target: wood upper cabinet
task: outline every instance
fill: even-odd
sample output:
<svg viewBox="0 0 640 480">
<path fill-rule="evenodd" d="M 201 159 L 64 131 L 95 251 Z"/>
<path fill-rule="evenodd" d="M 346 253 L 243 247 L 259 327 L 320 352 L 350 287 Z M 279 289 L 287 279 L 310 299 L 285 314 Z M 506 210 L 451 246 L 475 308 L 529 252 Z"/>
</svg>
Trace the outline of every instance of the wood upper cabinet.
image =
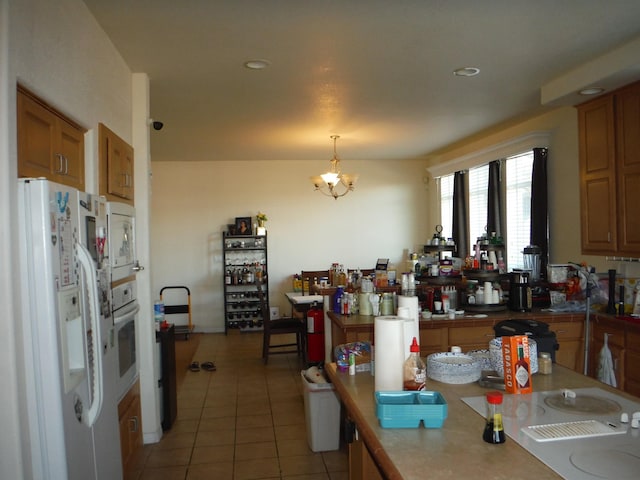
<svg viewBox="0 0 640 480">
<path fill-rule="evenodd" d="M 99 124 L 99 146 L 100 152 L 99 156 L 100 170 L 100 194 L 105 195 L 108 199 L 133 204 L 134 200 L 134 155 L 133 148 L 120 137 L 103 124 Z"/>
<path fill-rule="evenodd" d="M 637 209 L 640 205 L 640 83 L 623 89 L 616 94 L 616 150 L 617 164 L 618 250 L 619 254 L 634 256 L 640 255 L 640 216 Z"/>
<path fill-rule="evenodd" d="M 640 82 L 578 106 L 579 133 L 582 246 L 582 254 L 636 256 L 640 254 L 640 219 L 634 212 L 640 201 L 640 152 Z"/>
<path fill-rule="evenodd" d="M 84 136 L 85 130 L 67 119 L 29 92 L 19 87 L 17 94 L 18 167 L 18 177 L 41 177 L 82 190 L 85 190 L 84 155 Z"/>
</svg>

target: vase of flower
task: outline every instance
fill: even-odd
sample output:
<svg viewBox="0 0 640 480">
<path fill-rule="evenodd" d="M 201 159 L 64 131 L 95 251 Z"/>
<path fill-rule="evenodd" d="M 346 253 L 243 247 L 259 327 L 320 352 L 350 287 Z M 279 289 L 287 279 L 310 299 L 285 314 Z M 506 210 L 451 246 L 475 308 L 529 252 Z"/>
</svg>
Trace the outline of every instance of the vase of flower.
<svg viewBox="0 0 640 480">
<path fill-rule="evenodd" d="M 266 234 L 266 230 L 265 226 L 267 219 L 267 218 L 266 214 L 259 212 L 256 217 L 257 224 L 258 228 L 257 233 L 259 235 L 264 235 Z"/>
</svg>

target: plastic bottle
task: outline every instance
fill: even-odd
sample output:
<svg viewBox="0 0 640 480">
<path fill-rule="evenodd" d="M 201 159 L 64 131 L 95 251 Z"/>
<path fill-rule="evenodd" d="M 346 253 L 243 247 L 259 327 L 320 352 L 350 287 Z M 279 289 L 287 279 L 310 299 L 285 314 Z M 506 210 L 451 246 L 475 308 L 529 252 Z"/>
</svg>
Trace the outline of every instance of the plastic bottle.
<svg viewBox="0 0 640 480">
<path fill-rule="evenodd" d="M 486 393 L 486 404 L 487 408 L 486 423 L 483 435 L 483 440 L 488 443 L 495 444 L 500 444 L 505 442 L 506 438 L 503 427 L 502 416 L 502 406 L 503 396 L 501 392 L 495 391 Z"/>
<path fill-rule="evenodd" d="M 154 317 L 156 329 L 159 332 L 164 321 L 164 304 L 162 300 L 156 300 L 154 303 Z"/>
<path fill-rule="evenodd" d="M 412 345 L 410 347 L 410 353 L 404 364 L 403 373 L 403 390 L 412 390 L 412 391 L 425 389 L 426 375 L 426 366 L 420 356 L 420 348 L 415 337 L 413 337 Z"/>
</svg>

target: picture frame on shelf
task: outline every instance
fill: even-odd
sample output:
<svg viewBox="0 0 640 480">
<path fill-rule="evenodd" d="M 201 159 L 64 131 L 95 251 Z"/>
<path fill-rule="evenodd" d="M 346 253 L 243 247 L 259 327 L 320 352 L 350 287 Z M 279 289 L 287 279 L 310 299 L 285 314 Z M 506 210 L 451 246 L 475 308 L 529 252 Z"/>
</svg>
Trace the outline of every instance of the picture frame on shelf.
<svg viewBox="0 0 640 480">
<path fill-rule="evenodd" d="M 227 235 L 231 236 L 235 235 L 236 229 L 236 225 L 235 223 L 233 224 L 227 224 Z"/>
<path fill-rule="evenodd" d="M 236 217 L 235 222 L 235 235 L 252 235 L 252 230 L 251 217 Z"/>
</svg>

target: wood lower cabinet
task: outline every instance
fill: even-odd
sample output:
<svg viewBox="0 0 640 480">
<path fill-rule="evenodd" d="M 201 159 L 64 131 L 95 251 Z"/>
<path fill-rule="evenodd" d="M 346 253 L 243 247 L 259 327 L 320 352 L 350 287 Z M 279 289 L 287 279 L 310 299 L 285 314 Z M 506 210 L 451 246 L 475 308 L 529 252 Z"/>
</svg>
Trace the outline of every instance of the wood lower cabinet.
<svg viewBox="0 0 640 480">
<path fill-rule="evenodd" d="M 590 376 L 597 378 L 597 374 L 599 362 L 599 356 L 604 344 L 604 334 L 608 333 L 608 347 L 611 352 L 617 387 L 623 391 L 625 388 L 625 332 L 624 324 L 617 320 L 602 316 L 596 315 L 592 325 L 591 346 L 590 350 L 589 371 Z"/>
<path fill-rule="evenodd" d="M 640 256 L 640 222 L 636 213 L 637 206 L 640 202 L 640 146 L 640 83 L 636 83 L 578 106 L 581 208 L 582 254 Z"/>
<path fill-rule="evenodd" d="M 139 382 L 136 382 L 120 402 L 118 406 L 121 452 L 124 475 L 125 479 L 130 477 L 134 457 L 137 451 L 142 445 L 142 432 L 140 390 Z"/>
<path fill-rule="evenodd" d="M 99 146 L 100 194 L 104 195 L 110 200 L 133 204 L 134 200 L 134 153 L 133 148 L 125 141 L 115 133 L 103 124 L 99 124 Z"/>
<path fill-rule="evenodd" d="M 37 97 L 21 87 L 18 87 L 17 98 L 18 163 L 18 177 L 44 177 L 52 181 L 73 187 L 83 191 L 85 186 L 84 155 L 84 136 L 85 130 L 75 124 Z"/>
<path fill-rule="evenodd" d="M 349 479 L 354 480 L 383 480 L 384 478 L 364 442 L 362 439 L 358 438 L 349 444 Z"/>
<path fill-rule="evenodd" d="M 495 332 L 492 325 L 485 326 L 480 326 L 456 328 L 449 328 L 449 347 L 454 346 L 460 346 L 463 352 L 467 352 L 472 350 L 483 349 L 485 350 L 489 348 L 489 343 L 495 336 Z"/>
<path fill-rule="evenodd" d="M 429 328 L 431 329 L 420 328 L 420 344 L 421 356 L 425 357 L 431 354 L 446 351 L 449 344 L 449 328 Z"/>
<path fill-rule="evenodd" d="M 625 391 L 633 395 L 640 397 L 640 325 L 634 325 L 633 327 L 629 327 L 626 333 L 625 344 Z"/>
<path fill-rule="evenodd" d="M 583 372 L 584 366 L 584 326 L 583 322 L 555 322 L 550 324 L 550 329 L 555 332 L 559 347 L 556 353 L 556 363 L 578 372 Z"/>
</svg>

